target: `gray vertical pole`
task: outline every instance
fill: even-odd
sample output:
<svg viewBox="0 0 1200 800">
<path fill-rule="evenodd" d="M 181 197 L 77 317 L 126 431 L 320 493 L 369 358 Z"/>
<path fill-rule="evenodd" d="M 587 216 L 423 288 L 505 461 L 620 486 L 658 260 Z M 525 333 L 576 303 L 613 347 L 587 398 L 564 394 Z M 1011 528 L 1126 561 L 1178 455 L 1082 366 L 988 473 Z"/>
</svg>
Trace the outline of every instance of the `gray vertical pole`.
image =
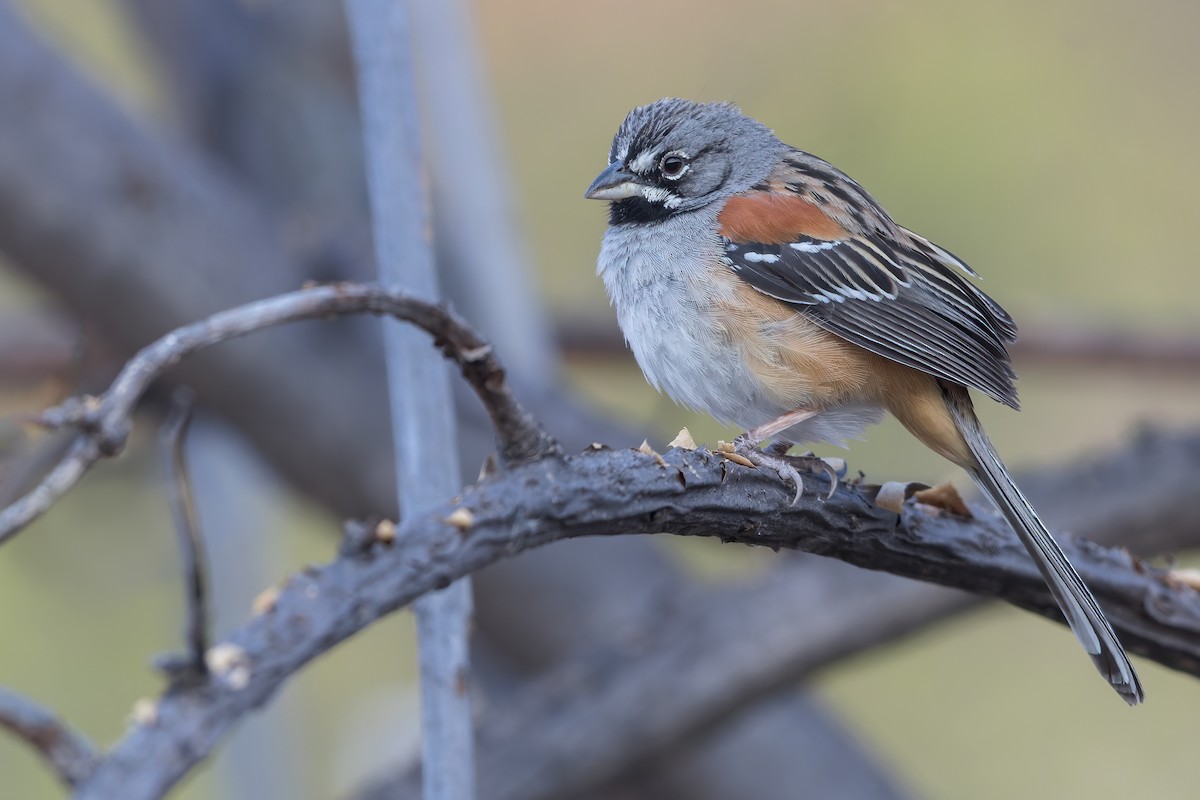
<svg viewBox="0 0 1200 800">
<path fill-rule="evenodd" d="M 411 30 L 403 0 L 346 0 L 357 66 L 376 254 L 381 282 L 431 300 L 440 297 L 431 243 L 431 224 L 411 54 Z M 403 514 L 418 513 L 456 494 L 461 489 L 449 368 L 424 333 L 390 320 L 383 322 L 396 455 L 399 500 Z M 465 579 L 416 603 L 420 655 L 424 794 L 426 800 L 469 800 L 474 797 L 473 739 L 469 692 L 468 632 L 471 613 L 471 584 Z"/>
</svg>

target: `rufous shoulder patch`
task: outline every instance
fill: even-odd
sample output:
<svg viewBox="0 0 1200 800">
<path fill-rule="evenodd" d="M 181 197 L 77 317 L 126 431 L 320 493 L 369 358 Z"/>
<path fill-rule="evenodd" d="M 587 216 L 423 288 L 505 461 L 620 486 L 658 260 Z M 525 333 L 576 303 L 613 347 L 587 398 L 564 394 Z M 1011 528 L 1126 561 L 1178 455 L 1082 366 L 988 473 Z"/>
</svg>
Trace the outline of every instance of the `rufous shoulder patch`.
<svg viewBox="0 0 1200 800">
<path fill-rule="evenodd" d="M 767 244 L 783 244 L 806 237 L 830 241 L 846 238 L 850 233 L 816 205 L 798 195 L 783 195 L 761 191 L 751 191 L 729 199 L 718 217 L 721 234 L 732 241 L 741 243 L 756 242 Z"/>
</svg>

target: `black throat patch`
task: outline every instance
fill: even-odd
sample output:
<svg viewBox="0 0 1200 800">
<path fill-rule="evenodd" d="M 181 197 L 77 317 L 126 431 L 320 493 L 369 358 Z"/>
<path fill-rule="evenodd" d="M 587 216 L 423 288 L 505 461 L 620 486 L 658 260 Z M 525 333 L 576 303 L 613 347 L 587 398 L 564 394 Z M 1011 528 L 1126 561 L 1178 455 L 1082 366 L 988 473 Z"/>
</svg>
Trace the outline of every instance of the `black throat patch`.
<svg viewBox="0 0 1200 800">
<path fill-rule="evenodd" d="M 669 209 L 662 203 L 653 203 L 648 201 L 643 197 L 635 196 L 610 203 L 609 211 L 610 217 L 610 225 L 647 223 L 659 221 L 675 213 L 676 209 Z"/>
</svg>

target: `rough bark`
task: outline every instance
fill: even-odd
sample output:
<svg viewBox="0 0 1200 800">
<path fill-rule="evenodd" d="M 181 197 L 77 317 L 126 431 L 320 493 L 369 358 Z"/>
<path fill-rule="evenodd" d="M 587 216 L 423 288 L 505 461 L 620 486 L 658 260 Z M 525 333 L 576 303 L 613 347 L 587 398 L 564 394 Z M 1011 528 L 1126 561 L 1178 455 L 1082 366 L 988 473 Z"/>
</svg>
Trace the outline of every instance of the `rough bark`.
<svg viewBox="0 0 1200 800">
<path fill-rule="evenodd" d="M 1061 622 L 1056 604 L 1016 536 L 995 516 L 965 520 L 909 502 L 903 519 L 872 505 L 870 487 L 842 486 L 826 501 L 813 492 L 789 506 L 791 491 L 776 476 L 731 465 L 706 452 L 671 450 L 661 458 L 623 449 L 527 463 L 465 492 L 459 501 L 406 521 L 387 543 L 358 540 L 333 562 L 295 576 L 283 587 L 272 608 L 217 645 L 231 653 L 228 670 L 200 688 L 169 691 L 158 703 L 151 723 L 134 727 L 80 789 L 79 798 L 109 798 L 119 788 L 124 798 L 158 797 L 210 751 L 236 720 L 267 701 L 290 674 L 374 620 L 489 563 L 547 543 L 573 537 L 647 533 L 718 537 L 726 542 L 800 550 L 998 598 Z M 1063 537 L 1064 549 L 1094 591 L 1129 650 L 1189 674 L 1200 675 L 1200 593 L 1125 552 Z M 880 639 L 871 619 L 895 624 L 872 603 L 858 610 L 852 628 L 839 615 L 848 598 L 839 597 L 837 607 L 827 600 L 816 604 L 831 613 L 813 616 L 825 634 L 808 642 L 807 670 Z M 794 616 L 794 605 L 737 618 L 744 636 L 791 637 L 790 628 L 767 618 L 781 611 Z M 745 675 L 778 675 L 763 667 L 757 649 L 736 648 Z M 665 741 L 655 723 L 662 715 L 644 715 L 639 733 L 651 745 Z M 890 612 L 928 619 L 930 613 L 909 597 Z M 728 673 L 710 673 L 705 689 L 714 690 L 731 679 Z M 643 662 L 682 651 L 648 648 Z M 525 775 L 513 791 L 529 791 L 535 778 Z M 765 692 L 779 685 L 768 680 L 751 689 Z"/>
</svg>

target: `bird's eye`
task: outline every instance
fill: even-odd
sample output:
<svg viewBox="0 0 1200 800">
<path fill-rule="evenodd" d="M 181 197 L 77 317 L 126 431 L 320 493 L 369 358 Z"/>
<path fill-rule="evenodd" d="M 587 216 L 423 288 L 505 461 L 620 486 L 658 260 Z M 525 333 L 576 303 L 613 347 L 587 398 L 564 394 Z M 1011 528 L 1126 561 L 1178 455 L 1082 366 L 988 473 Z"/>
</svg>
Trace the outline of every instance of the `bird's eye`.
<svg viewBox="0 0 1200 800">
<path fill-rule="evenodd" d="M 667 154 L 662 160 L 660 164 L 660 171 L 663 176 L 669 179 L 678 179 L 683 173 L 687 165 L 687 159 L 678 154 Z"/>
</svg>

